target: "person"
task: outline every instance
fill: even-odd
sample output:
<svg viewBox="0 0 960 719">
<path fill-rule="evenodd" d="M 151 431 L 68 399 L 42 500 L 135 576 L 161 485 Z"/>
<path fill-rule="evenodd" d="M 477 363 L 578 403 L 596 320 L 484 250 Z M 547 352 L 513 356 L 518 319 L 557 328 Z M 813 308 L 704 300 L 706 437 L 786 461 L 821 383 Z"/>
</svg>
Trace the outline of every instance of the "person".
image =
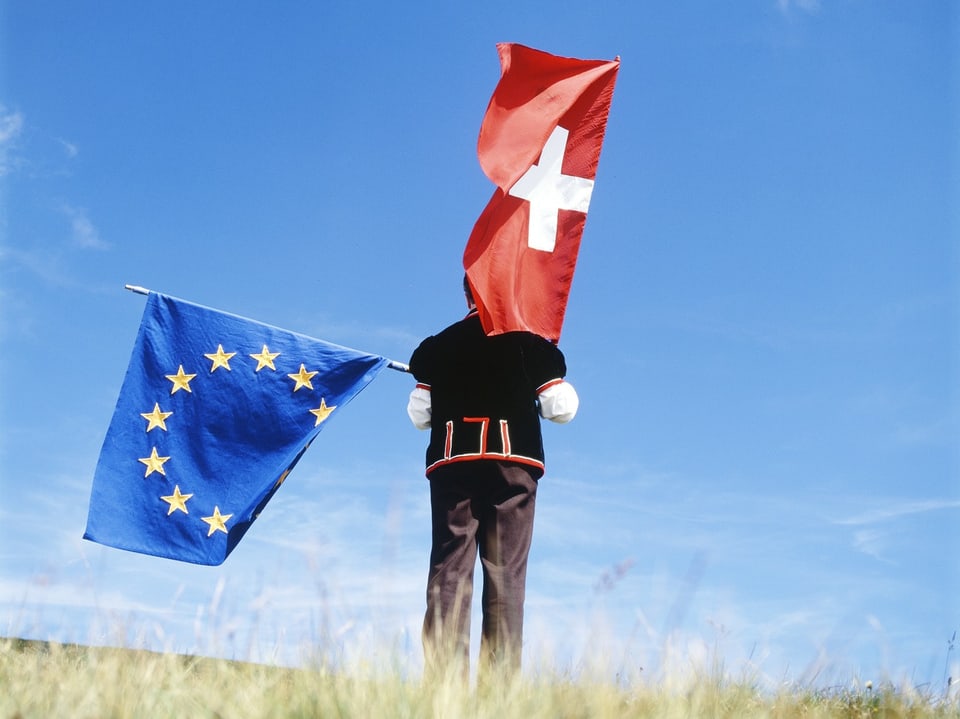
<svg viewBox="0 0 960 719">
<path fill-rule="evenodd" d="M 564 424 L 576 415 L 580 400 L 573 386 L 565 380 L 565 357 L 556 345 L 528 331 L 486 336 L 467 279 L 463 277 L 468 315 L 437 334 L 424 339 L 413 353 L 408 366 L 417 383 L 410 395 L 407 412 L 416 428 L 431 430 L 426 455 L 426 475 L 431 486 L 432 544 L 426 594 L 427 607 L 422 628 L 426 673 L 451 670 L 469 674 L 470 619 L 474 569 L 478 553 L 482 568 L 482 623 L 480 657 L 481 674 L 494 667 L 513 675 L 520 670 L 526 574 L 538 482 L 545 469 L 540 417 Z"/>
</svg>

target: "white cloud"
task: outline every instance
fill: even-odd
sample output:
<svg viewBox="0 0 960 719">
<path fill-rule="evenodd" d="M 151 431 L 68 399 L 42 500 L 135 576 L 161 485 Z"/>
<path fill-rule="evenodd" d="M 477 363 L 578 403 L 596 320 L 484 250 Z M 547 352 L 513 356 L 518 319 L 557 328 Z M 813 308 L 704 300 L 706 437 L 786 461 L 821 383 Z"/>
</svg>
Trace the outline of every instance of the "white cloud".
<svg viewBox="0 0 960 719">
<path fill-rule="evenodd" d="M 9 155 L 11 149 L 22 132 L 24 123 L 23 115 L 19 112 L 8 112 L 4 106 L 0 105 L 0 178 L 12 170 Z"/>
<path fill-rule="evenodd" d="M 923 424 L 912 424 L 902 423 L 896 427 L 893 433 L 894 440 L 900 444 L 911 446 L 940 445 L 951 440 L 953 436 L 952 423 L 948 417 Z"/>
<path fill-rule="evenodd" d="M 98 230 L 89 218 L 85 209 L 64 204 L 60 209 L 69 220 L 71 227 L 71 241 L 73 245 L 82 249 L 90 249 L 101 250 L 106 249 L 110 246 L 100 238 Z"/>
<path fill-rule="evenodd" d="M 0 247 L 0 265 L 7 264 L 14 265 L 28 272 L 48 285 L 62 289 L 80 290 L 103 294 L 116 292 L 116 286 L 101 282 L 94 282 L 76 276 L 62 252 L 44 250 L 23 250 L 7 247 Z M 20 332 L 29 331 L 32 326 L 29 318 L 26 313 L 28 309 L 25 302 L 23 305 L 25 312 L 15 318 L 16 323 L 8 322 L 7 326 L 0 325 L 0 332 L 17 327 Z"/>
<path fill-rule="evenodd" d="M 821 4 L 819 0 L 777 0 L 777 4 L 780 11 L 785 14 L 789 12 L 794 8 L 806 13 L 812 14 L 818 12 Z"/>
<path fill-rule="evenodd" d="M 77 157 L 79 153 L 79 149 L 77 145 L 62 138 L 56 138 L 62 147 L 67 157 L 70 159 Z"/>
<path fill-rule="evenodd" d="M 926 500 L 924 501 L 907 502 L 893 505 L 889 507 L 876 509 L 844 519 L 836 520 L 836 524 L 849 526 L 868 525 L 900 518 L 906 516 L 935 511 L 960 508 L 960 500 Z"/>
<path fill-rule="evenodd" d="M 854 532 L 853 544 L 855 549 L 869 556 L 881 561 L 887 561 L 882 554 L 886 546 L 886 539 L 887 533 L 874 529 L 861 529 Z"/>
<path fill-rule="evenodd" d="M 883 528 L 879 526 L 905 518 L 927 513 L 960 508 L 960 500 L 926 500 L 922 501 L 904 502 L 885 507 L 881 507 L 869 510 L 864 513 L 833 521 L 835 525 L 854 527 L 852 545 L 855 550 L 881 562 L 894 563 L 888 555 L 896 543 L 890 540 L 896 530 L 892 528 Z"/>
<path fill-rule="evenodd" d="M 7 113 L 4 107 L 0 106 L 0 144 L 5 144 L 16 138 L 21 132 L 23 125 L 23 116 L 20 112 Z"/>
</svg>

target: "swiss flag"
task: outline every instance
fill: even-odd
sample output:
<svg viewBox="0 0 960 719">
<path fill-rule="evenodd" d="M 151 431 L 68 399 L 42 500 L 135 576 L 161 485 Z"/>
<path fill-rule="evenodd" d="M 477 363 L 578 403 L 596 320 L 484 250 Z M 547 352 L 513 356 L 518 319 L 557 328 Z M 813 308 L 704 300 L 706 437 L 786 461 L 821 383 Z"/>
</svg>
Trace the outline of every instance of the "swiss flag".
<svg viewBox="0 0 960 719">
<path fill-rule="evenodd" d="M 498 44 L 502 75 L 488 106 L 479 134 L 478 155 L 481 168 L 498 187 L 473 228 L 462 260 L 487 335 L 518 330 L 530 331 L 558 342 L 591 196 L 620 58 L 612 61 L 584 60 L 560 57 L 516 44 Z"/>
</svg>

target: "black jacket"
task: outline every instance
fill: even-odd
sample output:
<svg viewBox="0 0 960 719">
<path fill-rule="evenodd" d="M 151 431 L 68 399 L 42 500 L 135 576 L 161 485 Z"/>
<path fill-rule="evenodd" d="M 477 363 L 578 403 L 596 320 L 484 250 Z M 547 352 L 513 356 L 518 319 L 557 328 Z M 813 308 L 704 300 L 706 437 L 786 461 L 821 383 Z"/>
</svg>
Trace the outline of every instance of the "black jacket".
<svg viewBox="0 0 960 719">
<path fill-rule="evenodd" d="M 419 384 L 431 390 L 432 413 L 430 442 L 426 454 L 426 474 L 438 466 L 454 462 L 487 459 L 515 462 L 531 466 L 538 477 L 543 475 L 544 459 L 537 397 L 542 388 L 566 374 L 564 355 L 555 345 L 530 332 L 514 332 L 487 337 L 474 310 L 467 317 L 423 341 L 414 352 L 409 363 L 411 372 Z"/>
</svg>

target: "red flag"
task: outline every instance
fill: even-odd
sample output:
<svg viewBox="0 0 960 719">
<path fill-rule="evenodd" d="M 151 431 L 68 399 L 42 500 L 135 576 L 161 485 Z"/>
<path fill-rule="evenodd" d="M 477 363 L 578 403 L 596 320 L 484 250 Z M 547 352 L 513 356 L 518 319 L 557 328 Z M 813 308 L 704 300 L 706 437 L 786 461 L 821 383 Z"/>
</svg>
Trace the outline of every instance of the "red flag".
<svg viewBox="0 0 960 719">
<path fill-rule="evenodd" d="M 463 261 L 485 331 L 490 335 L 525 329 L 556 342 L 559 338 L 589 204 L 620 59 L 612 61 L 584 60 L 560 57 L 515 44 L 498 44 L 502 74 L 487 109 L 478 139 L 478 158 L 485 173 L 498 187 L 475 225 L 465 249 Z"/>
</svg>

